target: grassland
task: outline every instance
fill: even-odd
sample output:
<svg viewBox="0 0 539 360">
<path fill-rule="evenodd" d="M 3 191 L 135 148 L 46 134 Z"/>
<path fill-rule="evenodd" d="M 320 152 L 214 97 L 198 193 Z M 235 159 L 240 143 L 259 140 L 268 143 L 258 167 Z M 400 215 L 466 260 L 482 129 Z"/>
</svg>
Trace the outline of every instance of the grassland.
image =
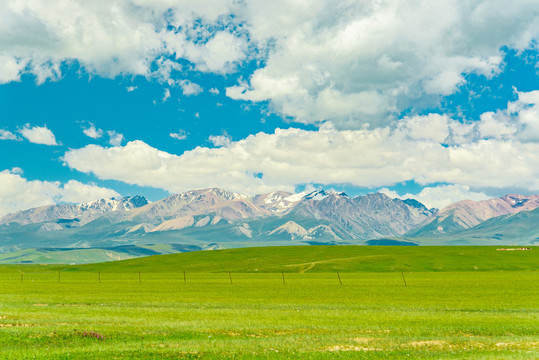
<svg viewBox="0 0 539 360">
<path fill-rule="evenodd" d="M 0 272 L 0 359 L 180 359 L 213 358 L 248 359 L 255 358 L 330 359 L 539 359 L 539 248 L 528 251 L 498 251 L 491 247 L 290 247 L 245 249 L 166 255 L 109 263 L 73 266 L 1 266 Z"/>
</svg>

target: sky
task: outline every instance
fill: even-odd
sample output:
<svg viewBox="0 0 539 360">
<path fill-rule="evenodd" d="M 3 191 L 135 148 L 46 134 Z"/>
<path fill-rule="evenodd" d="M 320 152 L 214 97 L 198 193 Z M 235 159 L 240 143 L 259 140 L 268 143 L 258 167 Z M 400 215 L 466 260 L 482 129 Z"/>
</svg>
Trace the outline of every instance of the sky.
<svg viewBox="0 0 539 360">
<path fill-rule="evenodd" d="M 414 198 L 436 209 L 463 199 L 480 200 L 512 193 L 539 194 L 539 1 L 480 1 L 286 0 L 263 1 L 255 0 L 115 0 L 101 1 L 67 0 L 0 0 L 0 215 L 48 204 L 85 202 L 108 197 L 143 195 L 153 201 L 178 192 L 215 186 L 251 195 L 281 190 L 293 192 L 321 188 L 346 192 L 352 196 L 380 191 L 393 198 Z"/>
</svg>

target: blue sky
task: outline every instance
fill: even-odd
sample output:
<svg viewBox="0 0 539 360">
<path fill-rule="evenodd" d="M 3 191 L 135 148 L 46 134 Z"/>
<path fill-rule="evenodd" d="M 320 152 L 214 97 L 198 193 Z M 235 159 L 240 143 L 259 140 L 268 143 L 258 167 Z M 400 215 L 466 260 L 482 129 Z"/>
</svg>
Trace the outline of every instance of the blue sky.
<svg viewBox="0 0 539 360">
<path fill-rule="evenodd" d="M 184 190 L 217 186 L 251 194 L 278 190 L 297 191 L 314 188 L 336 189 L 354 195 L 380 191 L 394 197 L 413 197 L 434 208 L 464 199 L 479 200 L 512 192 L 539 193 L 539 76 L 537 40 L 539 36 L 538 5 L 532 2 L 455 1 L 438 3 L 347 1 L 337 4 L 329 1 L 260 3 L 228 1 L 210 2 L 122 1 L 90 5 L 82 1 L 54 2 L 47 5 L 19 0 L 0 10 L 4 25 L 0 30 L 0 207 L 0 214 L 52 203 L 88 201 L 103 197 L 140 194 L 154 200 Z"/>
</svg>

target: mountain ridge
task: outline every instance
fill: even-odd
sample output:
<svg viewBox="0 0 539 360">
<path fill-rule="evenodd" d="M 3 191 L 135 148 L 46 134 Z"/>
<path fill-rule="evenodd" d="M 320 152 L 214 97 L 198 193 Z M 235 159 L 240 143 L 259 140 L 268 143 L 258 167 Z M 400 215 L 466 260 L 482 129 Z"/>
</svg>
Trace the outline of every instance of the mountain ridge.
<svg viewBox="0 0 539 360">
<path fill-rule="evenodd" d="M 0 253 L 36 248 L 103 248 L 134 245 L 157 244 L 180 244 L 187 249 L 228 248 L 232 247 L 276 245 L 341 244 L 403 244 L 418 245 L 424 243 L 434 244 L 450 243 L 485 244 L 498 242 L 495 233 L 487 229 L 467 232 L 468 241 L 454 238 L 463 231 L 477 227 L 464 228 L 455 216 L 482 223 L 498 212 L 514 214 L 533 208 L 539 203 L 539 195 L 529 196 L 511 194 L 481 202 L 465 201 L 455 203 L 441 210 L 430 209 L 415 199 L 393 199 L 379 192 L 351 197 L 343 193 L 321 190 L 301 192 L 297 194 L 281 191 L 251 196 L 216 188 L 208 188 L 174 194 L 154 202 L 148 202 L 144 197 L 136 196 L 100 200 L 84 204 L 56 205 L 25 210 L 0 218 Z M 429 232 L 433 226 L 446 226 L 446 232 L 434 235 Z M 529 243 L 535 241 L 533 231 L 525 237 Z M 519 233 L 512 230 L 504 239 L 512 241 L 511 234 Z M 491 235 L 483 237 L 477 231 L 484 231 Z M 506 224 L 518 227 L 516 220 Z"/>
</svg>

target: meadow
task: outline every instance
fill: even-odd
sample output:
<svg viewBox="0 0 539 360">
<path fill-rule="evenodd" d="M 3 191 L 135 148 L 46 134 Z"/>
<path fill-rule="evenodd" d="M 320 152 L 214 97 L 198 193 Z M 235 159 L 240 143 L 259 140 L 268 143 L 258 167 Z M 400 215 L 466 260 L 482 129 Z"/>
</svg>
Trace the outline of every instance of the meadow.
<svg viewBox="0 0 539 360">
<path fill-rule="evenodd" d="M 539 359 L 539 248 L 535 247 L 530 251 L 498 251 L 493 247 L 411 247 L 318 246 L 260 248 L 184 253 L 89 265 L 2 265 L 0 271 L 0 359 L 265 359 Z"/>
</svg>

